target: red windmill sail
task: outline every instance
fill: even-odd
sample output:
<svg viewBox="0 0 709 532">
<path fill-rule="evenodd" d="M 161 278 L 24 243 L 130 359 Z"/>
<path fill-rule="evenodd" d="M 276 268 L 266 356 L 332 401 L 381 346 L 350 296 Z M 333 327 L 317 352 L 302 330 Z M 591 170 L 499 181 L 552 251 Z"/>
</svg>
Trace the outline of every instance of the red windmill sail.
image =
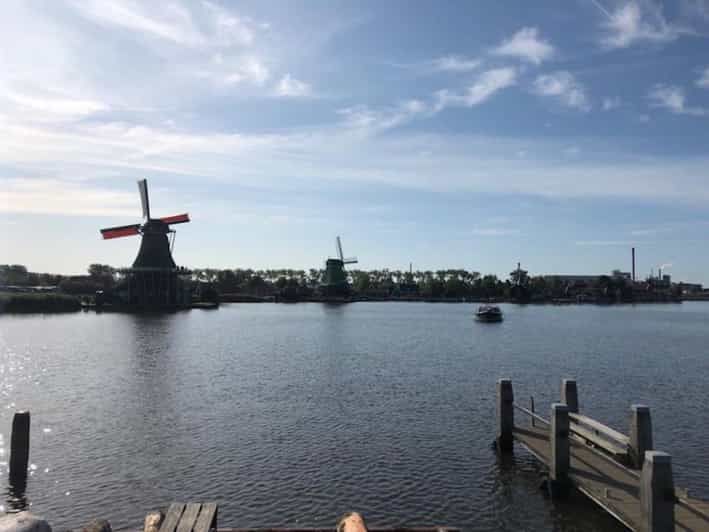
<svg viewBox="0 0 709 532">
<path fill-rule="evenodd" d="M 182 214 L 165 217 L 160 218 L 161 221 L 169 225 L 190 222 L 189 215 L 186 213 Z"/>
<path fill-rule="evenodd" d="M 140 234 L 140 224 L 134 224 L 130 225 L 120 226 L 102 229 L 100 231 L 102 235 L 103 239 L 109 239 L 130 236 Z"/>
</svg>

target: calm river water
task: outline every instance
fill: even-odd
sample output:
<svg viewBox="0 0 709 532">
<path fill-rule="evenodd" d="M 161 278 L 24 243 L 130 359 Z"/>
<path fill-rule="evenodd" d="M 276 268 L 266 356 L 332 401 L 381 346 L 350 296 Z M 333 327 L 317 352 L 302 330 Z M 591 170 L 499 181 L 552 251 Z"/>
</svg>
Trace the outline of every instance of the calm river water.
<svg viewBox="0 0 709 532">
<path fill-rule="evenodd" d="M 0 316 L 0 468 L 6 484 L 11 415 L 15 410 L 28 409 L 32 412 L 31 468 L 26 497 L 34 512 L 50 520 L 55 529 L 81 526 L 94 517 L 107 517 L 116 528 L 142 528 L 143 515 L 174 500 L 219 501 L 221 526 L 332 526 L 340 514 L 349 509 L 362 510 L 371 525 L 444 524 L 470 530 L 622 530 L 611 520 L 580 497 L 561 503 L 549 501 L 539 489 L 540 472 L 534 461 L 519 448 L 511 460 L 500 461 L 490 447 L 494 434 L 494 392 L 497 378 L 511 376 L 518 400 L 534 395 L 538 411 L 558 399 L 560 378 L 578 378 L 581 410 L 627 433 L 628 405 L 642 401 L 652 408 L 656 447 L 673 455 L 676 483 L 709 498 L 706 392 L 709 375 L 709 304 L 622 306 L 502 306 L 507 319 L 499 325 L 473 322 L 473 304 L 358 303 L 344 306 L 251 304 L 224 305 L 217 311 L 193 311 L 161 316 L 95 314 Z"/>
</svg>

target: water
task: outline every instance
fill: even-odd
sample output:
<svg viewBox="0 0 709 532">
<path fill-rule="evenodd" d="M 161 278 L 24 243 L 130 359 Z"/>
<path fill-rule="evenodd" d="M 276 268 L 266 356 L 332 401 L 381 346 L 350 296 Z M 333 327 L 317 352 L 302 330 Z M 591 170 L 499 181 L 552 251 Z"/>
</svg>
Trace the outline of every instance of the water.
<svg viewBox="0 0 709 532">
<path fill-rule="evenodd" d="M 534 393 L 538 411 L 558 398 L 560 378 L 577 377 L 582 411 L 626 432 L 629 404 L 642 401 L 652 408 L 656 447 L 673 455 L 676 483 L 709 498 L 709 457 L 705 444 L 707 413 L 703 407 L 709 368 L 709 303 L 606 307 L 502 306 L 507 318 L 502 324 L 482 324 L 472 321 L 473 305 L 360 303 L 345 306 L 227 304 L 217 311 L 192 311 L 163 316 L 95 314 L 0 316 L 0 474 L 6 480 L 11 416 L 16 409 L 32 410 L 31 470 L 24 502 L 59 529 L 79 526 L 98 516 L 108 518 L 116 528 L 140 527 L 145 513 L 175 500 L 219 501 L 221 526 L 332 526 L 340 514 L 350 509 L 362 510 L 371 525 L 442 524 L 472 530 L 623 530 L 580 496 L 562 503 L 549 501 L 538 488 L 541 473 L 535 462 L 519 448 L 512 459 L 500 460 L 490 448 L 494 435 L 494 387 L 497 378 L 511 376 L 520 403 Z M 4 508 L 19 504 L 8 496 Z"/>
</svg>

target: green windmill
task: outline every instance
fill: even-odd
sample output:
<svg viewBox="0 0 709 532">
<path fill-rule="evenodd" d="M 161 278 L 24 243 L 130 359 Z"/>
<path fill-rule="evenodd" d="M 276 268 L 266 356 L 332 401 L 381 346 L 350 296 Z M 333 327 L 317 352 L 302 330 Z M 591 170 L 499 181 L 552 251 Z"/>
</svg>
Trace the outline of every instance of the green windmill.
<svg viewBox="0 0 709 532">
<path fill-rule="evenodd" d="M 347 280 L 347 275 L 344 266 L 348 264 L 354 264 L 358 262 L 356 257 L 348 258 L 344 258 L 340 237 L 336 236 L 336 242 L 337 258 L 330 258 L 326 259 L 324 281 L 320 288 L 324 296 L 345 296 L 350 294 L 351 290 Z"/>
</svg>

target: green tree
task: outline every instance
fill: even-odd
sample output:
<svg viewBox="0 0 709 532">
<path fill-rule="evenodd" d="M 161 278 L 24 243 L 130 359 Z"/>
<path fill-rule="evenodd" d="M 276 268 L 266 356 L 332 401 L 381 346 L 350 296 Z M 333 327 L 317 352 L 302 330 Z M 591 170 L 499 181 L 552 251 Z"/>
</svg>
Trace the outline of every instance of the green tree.
<svg viewBox="0 0 709 532">
<path fill-rule="evenodd" d="M 495 275 L 489 274 L 483 277 L 481 281 L 481 285 L 482 295 L 486 297 L 496 297 L 498 294 L 498 279 Z"/>
<path fill-rule="evenodd" d="M 521 269 L 515 269 L 514 271 L 510 272 L 509 277 L 512 284 L 522 286 L 526 286 L 528 282 L 528 271 Z"/>
<path fill-rule="evenodd" d="M 353 287 L 355 291 L 361 294 L 365 294 L 369 290 L 371 286 L 371 282 L 369 273 L 364 271 L 352 271 Z"/>
<path fill-rule="evenodd" d="M 0 284 L 17 285 L 24 285 L 28 283 L 28 273 L 27 268 L 23 265 L 13 264 L 15 265 L 0 265 Z"/>
</svg>

